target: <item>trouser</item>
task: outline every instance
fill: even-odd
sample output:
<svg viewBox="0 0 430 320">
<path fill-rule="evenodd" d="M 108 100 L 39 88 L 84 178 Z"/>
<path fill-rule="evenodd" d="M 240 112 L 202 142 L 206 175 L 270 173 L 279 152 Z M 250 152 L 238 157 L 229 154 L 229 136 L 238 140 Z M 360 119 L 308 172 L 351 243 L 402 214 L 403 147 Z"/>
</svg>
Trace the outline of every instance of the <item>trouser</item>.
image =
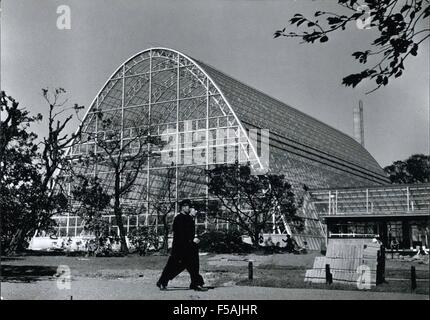
<svg viewBox="0 0 430 320">
<path fill-rule="evenodd" d="M 190 275 L 191 279 L 190 287 L 201 286 L 204 284 L 203 278 L 199 273 L 199 262 L 198 249 L 194 250 L 190 250 L 187 252 L 178 253 L 174 253 L 170 256 L 159 280 L 160 283 L 167 286 L 168 282 L 173 279 L 183 271 L 187 270 Z"/>
</svg>

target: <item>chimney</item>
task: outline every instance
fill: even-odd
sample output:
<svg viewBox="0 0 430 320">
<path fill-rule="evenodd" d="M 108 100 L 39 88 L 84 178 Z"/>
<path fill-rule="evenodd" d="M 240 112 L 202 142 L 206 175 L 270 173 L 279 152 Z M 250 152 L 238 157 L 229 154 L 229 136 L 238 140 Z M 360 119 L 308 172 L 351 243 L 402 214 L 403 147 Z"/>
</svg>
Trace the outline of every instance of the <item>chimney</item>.
<svg viewBox="0 0 430 320">
<path fill-rule="evenodd" d="M 353 110 L 353 135 L 354 139 L 358 142 L 364 147 L 364 135 L 363 114 L 363 103 L 360 99 L 359 102 L 359 107 L 355 106 Z"/>
</svg>

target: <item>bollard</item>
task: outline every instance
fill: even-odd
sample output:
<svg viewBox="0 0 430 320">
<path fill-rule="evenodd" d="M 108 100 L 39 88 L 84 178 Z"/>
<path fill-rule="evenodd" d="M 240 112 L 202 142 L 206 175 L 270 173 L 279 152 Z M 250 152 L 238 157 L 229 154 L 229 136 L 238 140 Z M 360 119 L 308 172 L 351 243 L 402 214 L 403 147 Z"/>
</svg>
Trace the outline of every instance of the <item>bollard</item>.
<svg viewBox="0 0 430 320">
<path fill-rule="evenodd" d="M 326 284 L 332 284 L 333 278 L 332 280 L 332 275 L 330 271 L 330 265 L 328 264 L 327 263 L 325 268 L 326 272 Z"/>
<path fill-rule="evenodd" d="M 381 251 L 378 251 L 377 254 L 377 261 L 376 278 L 376 285 L 378 285 L 382 283 L 381 278 L 382 278 L 381 267 Z"/>
<path fill-rule="evenodd" d="M 248 263 L 248 278 L 249 280 L 253 280 L 253 263 L 254 262 L 250 261 Z"/>
<path fill-rule="evenodd" d="M 415 266 L 411 266 L 411 289 L 412 293 L 417 287 L 416 278 L 416 271 Z"/>
<path fill-rule="evenodd" d="M 386 282 L 385 279 L 385 258 L 386 260 L 385 251 L 385 247 L 383 246 L 381 246 L 381 280 L 384 284 Z"/>
<path fill-rule="evenodd" d="M 377 253 L 377 260 L 376 279 L 376 285 L 382 284 L 382 283 L 386 282 L 385 279 L 385 248 L 382 246 L 381 246 Z"/>
</svg>

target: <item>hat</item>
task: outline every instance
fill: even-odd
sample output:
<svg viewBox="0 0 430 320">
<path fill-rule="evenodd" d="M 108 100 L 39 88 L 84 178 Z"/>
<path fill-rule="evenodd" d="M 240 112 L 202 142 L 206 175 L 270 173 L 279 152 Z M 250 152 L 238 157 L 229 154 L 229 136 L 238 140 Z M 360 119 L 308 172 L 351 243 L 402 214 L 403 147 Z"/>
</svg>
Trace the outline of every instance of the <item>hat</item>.
<svg viewBox="0 0 430 320">
<path fill-rule="evenodd" d="M 189 199 L 185 199 L 181 201 L 180 204 L 181 207 L 186 206 L 186 205 L 191 206 L 192 204 L 190 200 Z"/>
</svg>

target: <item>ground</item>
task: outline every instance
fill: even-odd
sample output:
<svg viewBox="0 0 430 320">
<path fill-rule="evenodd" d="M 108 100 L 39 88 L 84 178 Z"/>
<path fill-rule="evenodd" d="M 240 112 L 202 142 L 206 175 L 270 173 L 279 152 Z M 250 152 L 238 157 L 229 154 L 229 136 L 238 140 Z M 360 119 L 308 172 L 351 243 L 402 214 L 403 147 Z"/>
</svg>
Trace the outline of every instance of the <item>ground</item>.
<svg viewBox="0 0 430 320">
<path fill-rule="evenodd" d="M 387 282 L 368 291 L 360 291 L 355 286 L 325 285 L 313 285 L 304 283 L 305 270 L 312 267 L 314 258 L 320 254 L 316 252 L 302 255 L 286 254 L 265 255 L 261 254 L 242 255 L 222 254 L 213 254 L 201 255 L 201 272 L 208 286 L 215 287 L 207 292 L 200 293 L 188 290 L 189 277 L 186 271 L 169 283 L 169 291 L 161 292 L 154 285 L 168 257 L 158 255 L 146 256 L 130 255 L 126 257 L 93 257 L 39 256 L 29 255 L 6 258 L 2 257 L 2 273 L 1 294 L 4 299 L 174 299 L 429 299 L 429 266 L 418 262 L 387 258 L 386 263 L 386 274 Z M 417 271 L 417 289 L 411 295 L 410 282 L 410 265 L 414 265 Z M 253 280 L 248 280 L 248 261 L 253 261 Z M 59 265 L 62 270 L 70 270 L 71 282 L 67 281 L 67 272 L 59 276 Z"/>
</svg>

